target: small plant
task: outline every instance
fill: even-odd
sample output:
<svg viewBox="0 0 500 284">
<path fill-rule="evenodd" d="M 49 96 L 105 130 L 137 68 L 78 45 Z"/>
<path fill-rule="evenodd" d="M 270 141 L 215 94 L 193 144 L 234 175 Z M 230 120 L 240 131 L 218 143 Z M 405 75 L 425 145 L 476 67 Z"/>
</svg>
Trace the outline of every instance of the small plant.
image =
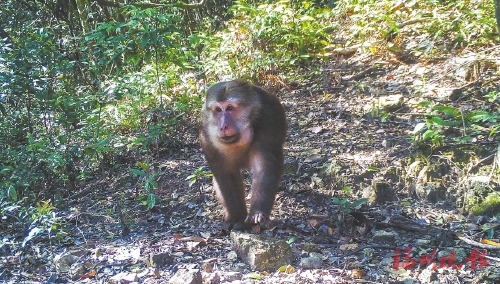
<svg viewBox="0 0 500 284">
<path fill-rule="evenodd" d="M 366 198 L 362 198 L 357 200 L 351 203 L 347 197 L 345 197 L 341 199 L 337 197 L 333 197 L 332 200 L 333 203 L 339 206 L 340 210 L 344 216 L 345 215 L 351 213 L 354 209 L 367 202 L 369 200 Z M 344 186 L 343 189 L 346 195 L 351 195 L 352 191 L 352 187 L 350 186 Z"/>
<path fill-rule="evenodd" d="M 490 137 L 494 135 L 500 127 L 500 116 L 499 114 L 482 110 L 465 113 L 452 106 L 436 105 L 430 109 L 425 122 L 418 123 L 413 130 L 414 140 L 418 142 L 430 141 L 433 146 L 439 146 L 443 144 L 445 135 L 449 137 L 456 132 L 456 137 L 451 137 L 456 141 L 461 142 L 470 141 L 470 134 L 476 134 L 487 131 Z M 428 107 L 431 103 L 427 101 L 419 103 L 419 107 Z"/>
<path fill-rule="evenodd" d="M 211 172 L 207 171 L 204 170 L 203 167 L 199 167 L 190 175 L 185 179 L 189 182 L 189 187 L 190 187 L 195 183 L 199 180 L 198 179 L 206 177 L 212 177 L 213 175 Z"/>
<path fill-rule="evenodd" d="M 148 209 L 152 209 L 156 204 L 156 194 L 154 194 L 154 190 L 158 187 L 157 179 L 158 177 L 158 173 L 152 171 L 151 167 L 147 164 L 142 162 L 137 162 L 141 169 L 131 169 L 131 171 L 134 175 L 139 176 L 141 180 L 140 185 L 146 189 L 146 195 L 140 196 L 139 195 L 138 199 L 143 201 L 143 205 L 147 205 Z"/>
<path fill-rule="evenodd" d="M 496 102 L 494 101 L 500 100 L 500 91 L 492 91 L 485 95 L 485 96 L 488 100 L 491 103 Z"/>
<path fill-rule="evenodd" d="M 447 128 L 459 125 L 461 125 L 462 119 L 463 117 L 460 111 L 454 107 L 441 105 L 437 105 L 432 107 L 428 117 L 425 122 L 419 123 L 414 127 L 413 133 L 415 141 L 431 141 L 433 146 L 438 146 L 442 145 L 444 138 L 444 132 Z M 427 107 L 432 103 L 426 101 L 419 103 L 419 107 Z M 445 119 L 440 117 L 440 113 L 444 113 Z"/>
<path fill-rule="evenodd" d="M 38 236 L 43 232 L 47 232 L 50 238 L 52 236 L 53 232 L 57 232 L 55 236 L 59 241 L 66 235 L 64 231 L 60 230 L 62 224 L 60 218 L 56 216 L 54 209 L 57 209 L 48 201 L 40 201 L 34 209 L 34 211 L 30 217 L 31 221 L 28 232 L 27 236 L 23 240 L 22 246 L 26 246 L 26 243 Z"/>
</svg>

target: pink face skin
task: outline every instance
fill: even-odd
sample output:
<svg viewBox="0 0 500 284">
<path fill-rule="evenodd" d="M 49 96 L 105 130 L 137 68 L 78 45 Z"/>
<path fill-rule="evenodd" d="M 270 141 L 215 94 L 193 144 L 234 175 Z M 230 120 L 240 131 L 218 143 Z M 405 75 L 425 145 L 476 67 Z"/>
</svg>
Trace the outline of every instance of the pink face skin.
<svg viewBox="0 0 500 284">
<path fill-rule="evenodd" d="M 224 102 L 222 103 L 214 103 L 212 107 L 215 116 L 219 116 L 218 117 L 219 137 L 225 142 L 230 143 L 238 135 L 240 130 L 236 129 L 237 125 L 232 117 L 237 115 L 238 107 L 237 109 L 237 104 L 230 102 Z"/>
<path fill-rule="evenodd" d="M 253 135 L 253 131 L 251 126 L 249 117 L 250 113 L 247 108 L 243 107 L 236 101 L 231 100 L 223 102 L 211 102 L 209 106 L 211 113 L 209 127 L 209 134 L 211 142 L 219 149 L 227 149 L 226 153 L 229 153 L 233 151 L 239 151 L 243 148 L 249 146 L 252 140 Z"/>
</svg>

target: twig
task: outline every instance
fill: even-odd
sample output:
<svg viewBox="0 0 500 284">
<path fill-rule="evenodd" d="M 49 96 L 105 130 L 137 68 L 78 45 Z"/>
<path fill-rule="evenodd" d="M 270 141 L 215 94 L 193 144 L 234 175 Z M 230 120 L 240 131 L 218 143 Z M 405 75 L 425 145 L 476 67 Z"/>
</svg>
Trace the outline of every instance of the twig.
<svg viewBox="0 0 500 284">
<path fill-rule="evenodd" d="M 470 245 L 479 247 L 479 248 L 496 250 L 500 250 L 500 246 L 489 245 L 487 244 L 483 244 L 479 242 L 472 240 L 469 239 L 461 236 L 457 236 L 459 239 L 466 243 Z"/>
<path fill-rule="evenodd" d="M 467 170 L 467 174 L 479 167 L 480 165 L 488 161 L 494 157 L 495 157 L 496 153 L 494 154 L 492 154 L 482 159 L 475 164 L 468 168 L 470 169 Z"/>
</svg>

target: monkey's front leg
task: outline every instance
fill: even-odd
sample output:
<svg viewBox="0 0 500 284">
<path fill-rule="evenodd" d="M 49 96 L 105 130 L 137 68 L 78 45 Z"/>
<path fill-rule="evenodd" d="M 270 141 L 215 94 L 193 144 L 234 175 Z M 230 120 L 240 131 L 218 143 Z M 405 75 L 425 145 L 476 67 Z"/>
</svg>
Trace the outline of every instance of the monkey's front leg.
<svg viewBox="0 0 500 284">
<path fill-rule="evenodd" d="M 218 174 L 214 173 L 213 185 L 218 199 L 222 206 L 225 212 L 224 220 L 225 224 L 224 227 L 231 230 L 234 226 L 236 230 L 241 225 L 237 225 L 244 223 L 247 213 L 245 201 L 245 192 L 244 185 L 241 173 L 233 173 L 226 174 Z"/>
<path fill-rule="evenodd" d="M 252 175 L 252 181 L 250 205 L 250 209 L 245 221 L 246 223 L 259 224 L 265 226 L 269 223 L 272 209 L 274 205 L 276 194 L 278 190 L 283 170 L 283 164 L 280 151 L 276 151 L 274 155 L 269 153 L 265 154 L 257 153 L 253 156 L 251 169 Z M 266 160 L 262 158 L 266 156 Z"/>
</svg>

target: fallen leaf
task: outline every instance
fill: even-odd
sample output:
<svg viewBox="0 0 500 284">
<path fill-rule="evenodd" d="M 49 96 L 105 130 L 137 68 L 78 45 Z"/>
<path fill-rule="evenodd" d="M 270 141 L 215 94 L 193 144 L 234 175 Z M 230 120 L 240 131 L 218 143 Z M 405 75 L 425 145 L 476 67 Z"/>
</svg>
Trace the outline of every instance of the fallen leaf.
<svg viewBox="0 0 500 284">
<path fill-rule="evenodd" d="M 364 270 L 360 269 L 353 269 L 351 273 L 352 278 L 359 279 L 365 276 L 366 274 L 366 272 Z"/>
<path fill-rule="evenodd" d="M 316 134 L 317 134 L 323 131 L 323 128 L 320 126 L 314 126 L 316 127 L 312 127 L 308 129 L 310 131 Z"/>
<path fill-rule="evenodd" d="M 500 243 L 496 242 L 486 239 L 482 239 L 480 242 L 484 244 L 486 244 L 496 246 L 500 246 Z"/>
<path fill-rule="evenodd" d="M 340 245 L 339 249 L 343 251 L 349 251 L 347 250 L 351 251 L 354 250 L 359 246 L 356 244 L 342 244 L 344 245 Z"/>
<path fill-rule="evenodd" d="M 206 240 L 204 238 L 195 236 L 191 236 L 193 237 L 184 237 L 180 239 L 180 241 L 187 242 L 196 242 L 203 246 L 206 246 L 207 244 Z"/>
<path fill-rule="evenodd" d="M 86 279 L 84 278 L 88 278 L 95 277 L 97 274 L 96 270 L 92 270 L 87 273 L 82 275 L 80 275 L 80 277 Z"/>
</svg>

